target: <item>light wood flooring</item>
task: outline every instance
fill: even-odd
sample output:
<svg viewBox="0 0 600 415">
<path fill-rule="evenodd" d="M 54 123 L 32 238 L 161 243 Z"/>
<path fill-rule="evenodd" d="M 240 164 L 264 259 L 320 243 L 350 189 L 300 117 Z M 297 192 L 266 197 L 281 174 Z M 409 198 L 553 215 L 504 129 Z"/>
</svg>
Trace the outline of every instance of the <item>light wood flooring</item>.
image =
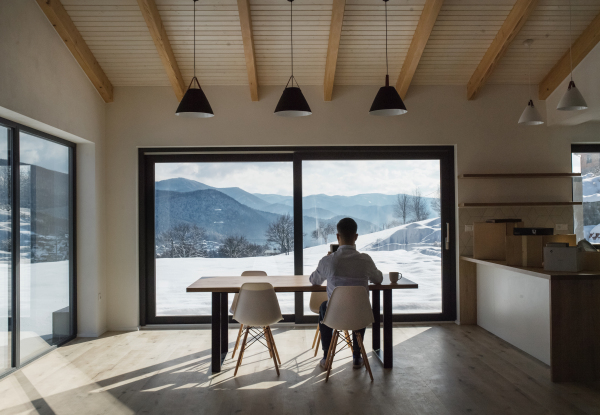
<svg viewBox="0 0 600 415">
<path fill-rule="evenodd" d="M 277 377 L 266 348 L 257 344 L 248 350 L 237 377 L 233 377 L 234 362 L 229 355 L 223 372 L 214 376 L 210 371 L 210 330 L 174 330 L 109 333 L 97 339 L 78 339 L 52 352 L 20 370 L 0 380 L 0 414 L 260 414 L 503 414 L 600 414 L 600 382 L 584 384 L 556 384 L 549 381 L 549 367 L 478 327 L 444 324 L 394 327 L 394 368 L 386 371 L 375 358 L 370 357 L 375 381 L 371 383 L 365 370 L 352 370 L 349 350 L 343 350 L 336 360 L 329 382 L 324 384 L 324 371 L 317 365 L 322 353 L 315 359 L 310 351 L 314 331 L 312 327 L 274 327 L 273 332 L 282 361 L 281 376 Z M 232 325 L 230 332 L 230 351 L 237 331 Z M 365 346 L 370 350 L 370 333 L 368 329 Z"/>
</svg>

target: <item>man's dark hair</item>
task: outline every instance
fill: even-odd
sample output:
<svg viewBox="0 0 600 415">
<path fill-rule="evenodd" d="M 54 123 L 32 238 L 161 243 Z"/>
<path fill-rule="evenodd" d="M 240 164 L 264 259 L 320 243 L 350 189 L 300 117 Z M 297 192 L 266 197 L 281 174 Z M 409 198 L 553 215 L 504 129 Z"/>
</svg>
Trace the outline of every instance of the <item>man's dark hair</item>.
<svg viewBox="0 0 600 415">
<path fill-rule="evenodd" d="M 352 239 L 357 233 L 357 229 L 358 227 L 356 222 L 351 218 L 346 217 L 340 220 L 337 225 L 337 231 L 339 235 L 346 241 L 352 240 Z"/>
</svg>

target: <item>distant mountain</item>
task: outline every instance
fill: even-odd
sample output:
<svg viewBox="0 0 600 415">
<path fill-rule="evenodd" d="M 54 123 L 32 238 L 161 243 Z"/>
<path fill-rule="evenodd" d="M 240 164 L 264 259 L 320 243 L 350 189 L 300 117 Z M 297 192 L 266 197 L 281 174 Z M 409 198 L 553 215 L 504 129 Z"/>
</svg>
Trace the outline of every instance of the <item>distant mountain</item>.
<svg viewBox="0 0 600 415">
<path fill-rule="evenodd" d="M 183 178 L 174 178 L 172 179 L 168 179 L 156 182 L 155 187 L 156 190 L 172 191 L 179 192 L 191 192 L 199 190 L 213 189 L 213 187 L 204 184 L 200 182 Z"/>
<path fill-rule="evenodd" d="M 317 225 L 320 221 L 313 217 L 307 216 L 303 216 L 303 231 L 305 235 L 304 240 L 304 248 L 322 244 L 323 240 L 315 241 L 311 236 L 312 232 L 316 229 Z M 378 227 L 372 223 L 355 217 L 351 217 L 357 222 L 358 228 L 358 234 L 362 235 L 374 232 L 378 230 Z M 341 219 L 348 216 L 340 215 L 330 218 L 327 222 L 335 224 Z M 328 236 L 328 243 L 336 243 L 336 236 L 335 233 Z"/>
<path fill-rule="evenodd" d="M 395 219 L 393 214 L 394 212 L 394 205 L 376 206 L 371 206 L 356 205 L 352 206 L 341 207 L 337 210 L 338 214 L 346 215 L 362 219 L 377 225 L 379 229 L 384 225 Z"/>
<path fill-rule="evenodd" d="M 287 205 L 292 206 L 293 204 L 293 197 L 291 196 L 287 196 L 272 194 L 267 194 L 253 193 L 253 194 L 261 199 L 273 204 L 274 203 L 278 203 Z"/>
<path fill-rule="evenodd" d="M 276 220 L 279 215 L 265 212 L 260 212 L 240 203 L 229 196 L 215 189 L 208 189 L 191 192 L 156 191 L 155 216 L 157 233 L 160 233 L 179 223 L 189 223 L 205 228 L 211 237 L 217 239 L 230 235 L 244 235 L 252 242 L 264 244 L 266 242 L 264 234 L 270 222 Z"/>
<path fill-rule="evenodd" d="M 293 215 L 293 206 L 283 204 L 279 203 L 274 203 L 261 208 L 259 209 L 268 212 L 276 213 L 281 215 L 288 214 Z M 336 216 L 336 213 L 324 209 L 317 208 L 313 209 L 303 209 L 303 215 L 308 216 L 317 217 L 323 219 L 328 219 Z"/>
<path fill-rule="evenodd" d="M 229 188 L 217 188 L 215 189 L 231 197 L 240 203 L 250 207 L 254 209 L 264 210 L 263 208 L 269 204 L 269 203 L 250 193 L 245 191 L 238 187 L 233 187 Z"/>
</svg>

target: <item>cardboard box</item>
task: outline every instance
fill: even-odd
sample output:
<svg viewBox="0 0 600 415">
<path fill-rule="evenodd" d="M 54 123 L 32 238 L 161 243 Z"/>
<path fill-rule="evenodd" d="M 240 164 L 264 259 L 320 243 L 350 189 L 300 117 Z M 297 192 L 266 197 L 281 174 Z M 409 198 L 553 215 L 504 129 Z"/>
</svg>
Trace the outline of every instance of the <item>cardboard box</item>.
<svg viewBox="0 0 600 415">
<path fill-rule="evenodd" d="M 543 268 L 543 249 L 546 244 L 554 242 L 565 242 L 572 246 L 576 246 L 576 235 L 572 234 L 562 234 L 560 235 L 553 235 L 539 236 L 535 235 L 519 236 L 507 236 L 507 248 L 506 261 L 508 266 L 528 267 Z"/>
<path fill-rule="evenodd" d="M 523 227 L 523 222 L 495 223 L 478 222 L 474 224 L 473 249 L 473 258 L 477 259 L 505 261 L 507 253 L 507 237 L 512 235 L 514 227 Z"/>
<path fill-rule="evenodd" d="M 578 272 L 582 270 L 582 258 L 578 246 L 562 247 L 549 247 L 545 246 L 543 250 L 544 266 L 544 270 L 549 271 Z"/>
<path fill-rule="evenodd" d="M 590 252 L 584 251 L 580 253 L 582 258 L 582 271 L 600 271 L 600 252 Z"/>
</svg>

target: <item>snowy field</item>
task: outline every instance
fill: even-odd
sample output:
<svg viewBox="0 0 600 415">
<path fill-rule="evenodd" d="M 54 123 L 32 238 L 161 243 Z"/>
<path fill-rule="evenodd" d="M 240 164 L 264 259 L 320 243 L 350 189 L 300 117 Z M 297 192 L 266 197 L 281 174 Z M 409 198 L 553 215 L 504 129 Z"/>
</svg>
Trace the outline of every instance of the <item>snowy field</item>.
<svg viewBox="0 0 600 415">
<path fill-rule="evenodd" d="M 439 218 L 435 218 L 365 235 L 358 238 L 357 249 L 370 255 L 380 270 L 385 274 L 391 271 L 401 272 L 403 276 L 419 284 L 419 290 L 396 290 L 393 294 L 393 308 L 395 313 L 432 313 L 441 312 L 441 254 L 439 245 L 440 235 Z M 156 260 L 157 315 L 209 315 L 211 311 L 211 297 L 209 293 L 186 293 L 185 289 L 200 277 L 207 276 L 230 276 L 239 275 L 245 270 L 264 270 L 269 275 L 293 275 L 294 255 L 275 255 L 277 256 L 241 258 L 168 258 Z M 304 263 L 304 272 L 307 276 L 316 268 L 320 259 L 327 254 L 330 245 L 321 245 L 303 249 Z M 294 314 L 294 293 L 278 294 L 282 313 L 287 314 Z M 397 242 L 400 235 L 402 241 L 409 240 L 409 246 L 404 249 L 396 249 L 401 246 Z M 310 314 L 308 307 L 309 295 L 305 295 L 305 314 Z M 370 249 L 395 249 L 374 251 Z M 233 295 L 228 297 L 231 304 Z"/>
</svg>

